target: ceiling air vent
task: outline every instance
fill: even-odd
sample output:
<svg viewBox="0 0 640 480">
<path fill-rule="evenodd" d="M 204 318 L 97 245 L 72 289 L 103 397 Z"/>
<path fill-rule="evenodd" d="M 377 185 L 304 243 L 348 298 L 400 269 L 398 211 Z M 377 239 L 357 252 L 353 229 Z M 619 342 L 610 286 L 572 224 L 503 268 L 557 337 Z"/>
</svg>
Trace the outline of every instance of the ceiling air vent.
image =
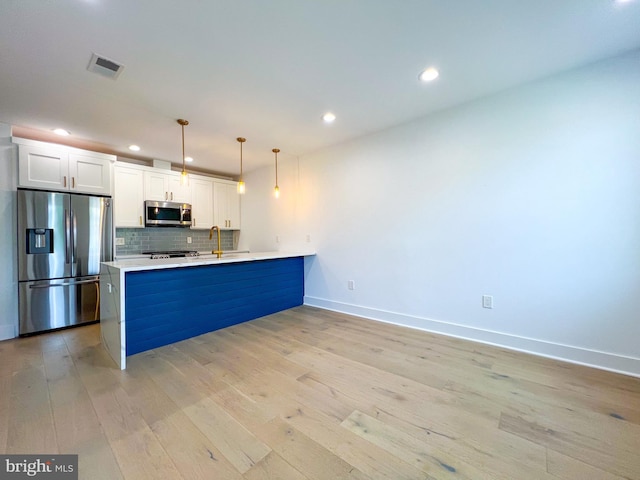
<svg viewBox="0 0 640 480">
<path fill-rule="evenodd" d="M 112 60 L 100 55 L 93 53 L 91 59 L 87 68 L 90 71 L 115 80 L 120 74 L 123 70 L 124 66 L 117 63 Z"/>
</svg>

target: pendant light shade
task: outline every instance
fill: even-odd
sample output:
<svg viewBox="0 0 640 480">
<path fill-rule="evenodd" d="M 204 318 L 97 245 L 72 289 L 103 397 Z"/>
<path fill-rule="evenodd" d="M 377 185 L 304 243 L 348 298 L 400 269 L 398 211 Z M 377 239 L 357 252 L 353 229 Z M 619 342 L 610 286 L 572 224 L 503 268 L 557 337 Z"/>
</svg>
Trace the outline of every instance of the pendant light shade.
<svg viewBox="0 0 640 480">
<path fill-rule="evenodd" d="M 242 146 L 245 141 L 246 143 L 246 139 L 242 137 L 238 137 L 236 140 L 240 143 L 240 177 L 237 186 L 237 190 L 239 194 L 244 194 L 245 192 L 245 184 L 243 178 L 243 167 Z"/>
<path fill-rule="evenodd" d="M 280 149 L 276 148 L 275 148 L 271 150 L 275 155 L 275 182 L 274 195 L 276 199 L 278 199 L 280 195 L 280 190 L 278 184 L 278 165 L 277 156 L 279 151 L 280 153 Z"/>
<path fill-rule="evenodd" d="M 188 175 L 186 169 L 185 150 L 184 131 L 184 127 L 190 123 L 186 120 L 182 119 L 177 119 L 177 123 L 181 125 L 182 131 L 182 164 L 183 166 L 181 174 L 181 184 L 185 186 L 188 182 Z"/>
</svg>

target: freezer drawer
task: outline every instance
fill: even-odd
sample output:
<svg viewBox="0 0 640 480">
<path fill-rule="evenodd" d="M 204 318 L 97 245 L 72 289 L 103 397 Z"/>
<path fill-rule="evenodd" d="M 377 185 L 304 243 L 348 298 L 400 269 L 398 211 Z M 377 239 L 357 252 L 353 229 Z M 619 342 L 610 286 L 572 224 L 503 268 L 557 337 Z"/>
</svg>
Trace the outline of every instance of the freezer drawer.
<svg viewBox="0 0 640 480">
<path fill-rule="evenodd" d="M 22 335 L 71 326 L 88 322 L 99 320 L 100 314 L 99 276 L 93 276 L 75 279 L 70 278 L 19 283 L 20 320 L 19 333 Z"/>
</svg>

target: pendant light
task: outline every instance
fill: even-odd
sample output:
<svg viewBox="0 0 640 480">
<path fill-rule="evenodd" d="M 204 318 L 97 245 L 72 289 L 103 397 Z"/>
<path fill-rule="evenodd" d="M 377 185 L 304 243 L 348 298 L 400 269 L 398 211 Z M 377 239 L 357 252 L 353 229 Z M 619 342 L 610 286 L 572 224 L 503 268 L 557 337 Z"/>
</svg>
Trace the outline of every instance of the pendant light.
<svg viewBox="0 0 640 480">
<path fill-rule="evenodd" d="M 182 129 L 182 164 L 183 166 L 181 174 L 181 185 L 187 185 L 188 181 L 188 175 L 186 170 L 186 166 L 184 140 L 184 127 L 190 123 L 186 120 L 182 119 L 177 119 L 177 123 L 181 125 Z"/>
<path fill-rule="evenodd" d="M 280 194 L 280 192 L 278 184 L 278 170 L 277 155 L 279 151 L 280 153 L 280 149 L 276 148 L 275 148 L 271 150 L 275 155 L 275 179 L 276 179 L 274 191 L 274 195 L 276 199 L 278 199 Z"/>
<path fill-rule="evenodd" d="M 238 137 L 237 140 L 240 144 L 240 177 L 237 186 L 237 190 L 239 194 L 244 194 L 245 192 L 245 183 L 243 180 L 243 169 L 242 148 L 242 144 L 247 141 L 246 140 L 246 139 L 242 137 Z"/>
</svg>

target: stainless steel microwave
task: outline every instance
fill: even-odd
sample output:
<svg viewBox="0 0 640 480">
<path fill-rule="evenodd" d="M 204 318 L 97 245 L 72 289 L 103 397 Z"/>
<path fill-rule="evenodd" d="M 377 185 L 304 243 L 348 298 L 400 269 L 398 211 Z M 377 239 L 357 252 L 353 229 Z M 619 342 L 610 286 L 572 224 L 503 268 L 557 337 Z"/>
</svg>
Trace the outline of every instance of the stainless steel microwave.
<svg viewBox="0 0 640 480">
<path fill-rule="evenodd" d="M 182 227 L 191 227 L 191 205 L 186 203 L 155 201 L 146 200 L 145 203 L 145 226 L 149 227 L 153 226 Z"/>
</svg>

